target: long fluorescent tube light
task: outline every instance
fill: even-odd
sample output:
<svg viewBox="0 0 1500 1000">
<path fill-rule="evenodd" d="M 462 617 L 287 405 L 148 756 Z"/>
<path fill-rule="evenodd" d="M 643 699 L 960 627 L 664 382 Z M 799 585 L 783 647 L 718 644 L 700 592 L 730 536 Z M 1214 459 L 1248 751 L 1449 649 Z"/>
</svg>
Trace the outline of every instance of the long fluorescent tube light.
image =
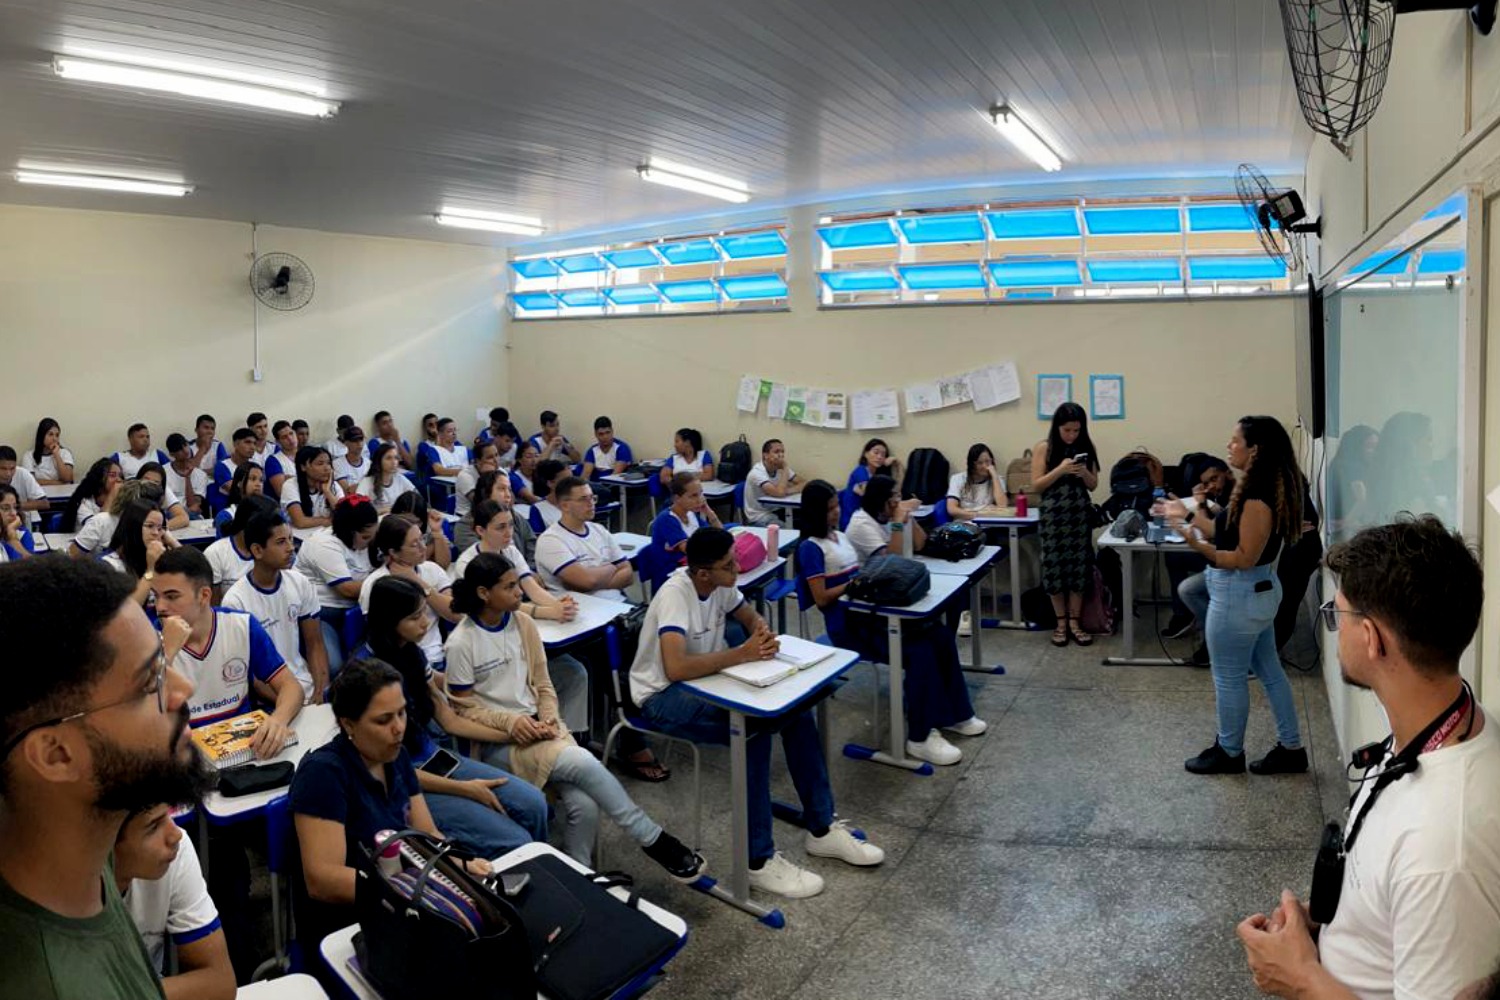
<svg viewBox="0 0 1500 1000">
<path fill-rule="evenodd" d="M 297 90 L 246 83 L 229 74 L 217 76 L 205 71 L 183 72 L 127 63 L 58 55 L 53 60 L 54 73 L 65 79 L 106 84 L 217 101 L 258 108 L 321 117 L 331 116 L 339 110 L 339 103 Z"/>
<path fill-rule="evenodd" d="M 746 203 L 750 198 L 750 190 L 745 182 L 692 167 L 652 157 L 638 168 L 639 176 L 646 181 L 706 195 L 735 203 Z"/>
<path fill-rule="evenodd" d="M 541 219 L 504 213 L 450 207 L 445 205 L 435 219 L 439 224 L 456 228 L 533 236 L 541 234 L 546 231 Z"/>
<path fill-rule="evenodd" d="M 142 194 L 181 197 L 193 192 L 193 186 L 110 176 L 19 169 L 15 173 L 15 179 L 20 183 Z"/>
<path fill-rule="evenodd" d="M 1062 160 L 1033 129 L 1017 116 L 1013 109 L 1006 105 L 1000 105 L 990 109 L 991 120 L 998 132 L 1022 153 L 1037 163 L 1045 172 L 1056 172 L 1062 168 Z"/>
</svg>

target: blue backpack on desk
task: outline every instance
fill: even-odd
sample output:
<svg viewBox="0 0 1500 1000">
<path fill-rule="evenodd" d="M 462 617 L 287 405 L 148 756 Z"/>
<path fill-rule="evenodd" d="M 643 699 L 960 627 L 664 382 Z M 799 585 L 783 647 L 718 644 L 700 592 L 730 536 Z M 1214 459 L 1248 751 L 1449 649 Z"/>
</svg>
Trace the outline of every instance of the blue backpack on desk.
<svg viewBox="0 0 1500 1000">
<path fill-rule="evenodd" d="M 887 607 L 904 607 L 915 603 L 927 595 L 931 587 L 931 578 L 928 568 L 916 560 L 896 555 L 883 555 L 862 566 L 854 579 L 849 582 L 846 592 L 852 600 Z"/>
</svg>

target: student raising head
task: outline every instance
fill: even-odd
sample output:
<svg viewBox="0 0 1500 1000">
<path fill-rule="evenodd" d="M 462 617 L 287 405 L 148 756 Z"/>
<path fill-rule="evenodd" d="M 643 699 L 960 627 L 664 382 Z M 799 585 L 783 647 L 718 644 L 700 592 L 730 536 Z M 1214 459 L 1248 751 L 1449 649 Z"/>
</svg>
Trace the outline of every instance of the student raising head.
<svg viewBox="0 0 1500 1000">
<path fill-rule="evenodd" d="M 296 478 L 285 482 L 280 493 L 280 501 L 298 539 L 306 539 L 315 531 L 329 527 L 332 522 L 332 509 L 344 495 L 342 488 L 334 481 L 332 460 L 327 451 L 319 447 L 307 447 L 298 450 L 296 461 Z"/>
<path fill-rule="evenodd" d="M 660 474 L 660 479 L 663 486 L 669 485 L 672 475 L 677 472 L 688 471 L 698 473 L 703 482 L 714 480 L 714 461 L 712 455 L 704 450 L 702 435 L 696 429 L 685 427 L 678 430 L 674 437 L 673 452 Z"/>
<path fill-rule="evenodd" d="M 228 457 L 229 452 L 225 445 L 216 438 L 217 422 L 211 414 L 200 414 L 195 421 L 194 437 L 190 444 L 190 455 L 197 466 L 210 478 L 214 476 L 216 465 Z"/>
<path fill-rule="evenodd" d="M 371 498 L 378 512 L 382 514 L 388 513 L 396 500 L 406 493 L 413 492 L 416 488 L 402 471 L 401 453 L 397 445 L 382 441 L 374 448 L 370 461 L 370 471 L 359 483 L 356 491 Z"/>
<path fill-rule="evenodd" d="M 432 614 L 428 616 L 428 626 L 418 642 L 434 669 L 441 670 L 443 661 L 442 641 L 437 622 L 438 615 L 454 622 L 459 617 L 451 610 L 449 593 L 451 582 L 445 569 L 426 559 L 427 548 L 419 523 L 408 515 L 394 513 L 382 518 L 370 547 L 371 564 L 377 566 L 364 580 L 359 596 L 360 609 L 368 616 L 371 588 L 382 579 L 392 576 L 410 580 L 421 588 Z"/>
<path fill-rule="evenodd" d="M 271 434 L 277 448 L 266 461 L 264 466 L 269 482 L 269 492 L 275 496 L 280 496 L 284 483 L 296 474 L 297 435 L 290 422 L 283 420 L 278 420 L 272 425 Z"/>
</svg>

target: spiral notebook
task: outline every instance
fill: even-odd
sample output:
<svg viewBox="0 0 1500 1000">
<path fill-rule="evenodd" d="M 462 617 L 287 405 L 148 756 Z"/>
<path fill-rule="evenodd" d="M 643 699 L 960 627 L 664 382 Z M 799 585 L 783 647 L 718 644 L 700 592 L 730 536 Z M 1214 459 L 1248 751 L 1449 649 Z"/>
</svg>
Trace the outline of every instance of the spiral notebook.
<svg viewBox="0 0 1500 1000">
<path fill-rule="evenodd" d="M 192 738 L 205 758 L 218 770 L 254 761 L 254 753 L 250 746 L 251 736 L 270 719 L 265 711 L 255 710 L 245 714 L 196 728 L 191 731 Z M 289 732 L 284 746 L 291 746 L 297 742 L 296 732 Z"/>
<path fill-rule="evenodd" d="M 774 659 L 759 661 L 727 667 L 722 672 L 726 675 L 747 684 L 758 687 L 767 687 L 792 676 L 833 656 L 836 651 L 833 647 L 826 646 L 793 636 L 779 636 L 780 648 Z"/>
</svg>

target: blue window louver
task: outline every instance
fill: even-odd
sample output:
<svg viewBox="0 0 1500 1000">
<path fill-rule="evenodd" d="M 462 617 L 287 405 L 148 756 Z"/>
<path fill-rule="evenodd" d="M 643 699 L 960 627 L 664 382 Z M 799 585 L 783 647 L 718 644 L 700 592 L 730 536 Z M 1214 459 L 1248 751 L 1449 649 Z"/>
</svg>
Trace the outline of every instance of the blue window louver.
<svg viewBox="0 0 1500 1000">
<path fill-rule="evenodd" d="M 1383 251 L 1369 257 L 1353 267 L 1348 274 L 1352 276 L 1362 276 L 1370 274 L 1379 275 L 1397 275 L 1406 273 L 1411 261 L 1410 254 L 1401 254 L 1389 259 Z"/>
<path fill-rule="evenodd" d="M 524 292 L 511 294 L 511 300 L 516 307 L 526 312 L 555 310 L 558 306 L 557 296 L 551 292 Z"/>
<path fill-rule="evenodd" d="M 713 302 L 718 300 L 718 292 L 714 283 L 709 280 L 685 280 L 687 281 L 663 282 L 657 284 L 657 289 L 670 303 L 679 304 Z"/>
<path fill-rule="evenodd" d="M 1035 290 L 1031 291 L 1010 291 L 1006 293 L 1005 298 L 1008 301 L 1021 300 L 1049 300 L 1055 298 L 1055 292 L 1048 290 Z"/>
<path fill-rule="evenodd" d="M 1076 238 L 1081 235 L 1077 213 L 1071 209 L 1053 210 L 1023 210 L 986 213 L 986 217 L 995 239 Z"/>
<path fill-rule="evenodd" d="M 990 272 L 997 286 L 1004 288 L 1073 286 L 1082 284 L 1078 262 L 1074 260 L 1030 260 L 1008 261 L 992 262 L 989 266 Z"/>
<path fill-rule="evenodd" d="M 604 297 L 598 289 L 574 289 L 561 292 L 559 298 L 563 305 L 572 308 L 597 308 L 604 306 Z"/>
<path fill-rule="evenodd" d="M 752 234 L 724 237 L 718 239 L 719 246 L 727 258 L 734 260 L 786 255 L 787 247 L 784 237 L 777 231 Z"/>
<path fill-rule="evenodd" d="M 548 258 L 534 258 L 523 260 L 516 260 L 511 262 L 512 269 L 522 278 L 530 278 L 554 277 L 560 272 L 554 261 Z"/>
<path fill-rule="evenodd" d="M 913 244 L 928 244 L 970 242 L 980 242 L 986 239 L 985 230 L 977 213 L 961 213 L 948 215 L 912 216 L 897 218 L 896 223 L 906 240 Z"/>
<path fill-rule="evenodd" d="M 1461 215 L 1465 213 L 1467 205 L 1467 197 L 1462 191 L 1454 194 L 1423 216 L 1424 220 L 1451 215 Z"/>
<path fill-rule="evenodd" d="M 1179 210 L 1174 207 L 1132 207 L 1126 208 L 1086 209 L 1083 214 L 1088 231 L 1091 235 L 1126 235 L 1179 233 L 1181 224 Z"/>
<path fill-rule="evenodd" d="M 1424 275 L 1437 274 L 1451 274 L 1462 272 L 1466 265 L 1466 254 L 1464 249 L 1452 249 L 1448 250 L 1431 250 L 1423 251 L 1418 266 L 1418 274 Z"/>
<path fill-rule="evenodd" d="M 668 264 L 675 265 L 715 262 L 719 260 L 719 253 L 712 240 L 704 239 L 673 243 L 661 244 L 657 250 Z"/>
<path fill-rule="evenodd" d="M 1212 257 L 1189 259 L 1189 274 L 1192 281 L 1282 279 L 1287 275 L 1285 262 L 1269 258 L 1249 258 Z"/>
<path fill-rule="evenodd" d="M 818 230 L 819 235 L 830 249 L 851 249 L 881 246 L 893 246 L 897 244 L 898 238 L 889 220 L 878 220 L 825 227 Z"/>
<path fill-rule="evenodd" d="M 977 264 L 949 264 L 904 266 L 897 269 L 909 290 L 945 290 L 985 288 L 986 284 L 983 273 Z"/>
<path fill-rule="evenodd" d="M 661 299 L 660 293 L 651 285 L 631 285 L 609 288 L 604 291 L 605 296 L 616 306 L 628 306 L 659 303 Z"/>
<path fill-rule="evenodd" d="M 773 300 L 785 298 L 788 291 L 786 281 L 779 275 L 770 274 L 766 275 L 742 276 L 721 278 L 718 282 L 720 288 L 727 297 L 736 301 Z"/>
<path fill-rule="evenodd" d="M 1222 232 L 1252 232 L 1257 227 L 1243 206 L 1235 205 L 1223 206 L 1190 206 L 1187 210 L 1190 231 L 1197 233 Z"/>
<path fill-rule="evenodd" d="M 1146 260 L 1101 260 L 1087 262 L 1087 268 L 1092 282 L 1181 282 L 1181 270 L 1179 262 L 1173 259 L 1150 259 Z"/>
<path fill-rule="evenodd" d="M 590 253 L 554 258 L 558 266 L 567 273 L 588 273 L 602 271 L 606 266 L 597 254 Z"/>
<path fill-rule="evenodd" d="M 657 267 L 661 265 L 661 260 L 652 249 L 642 247 L 616 251 L 606 252 L 601 255 L 614 269 L 633 269 Z"/>
<path fill-rule="evenodd" d="M 848 270 L 821 272 L 819 277 L 830 290 L 837 293 L 846 293 L 876 291 L 894 291 L 899 289 L 900 285 L 894 273 L 888 269 L 874 269 Z"/>
</svg>

